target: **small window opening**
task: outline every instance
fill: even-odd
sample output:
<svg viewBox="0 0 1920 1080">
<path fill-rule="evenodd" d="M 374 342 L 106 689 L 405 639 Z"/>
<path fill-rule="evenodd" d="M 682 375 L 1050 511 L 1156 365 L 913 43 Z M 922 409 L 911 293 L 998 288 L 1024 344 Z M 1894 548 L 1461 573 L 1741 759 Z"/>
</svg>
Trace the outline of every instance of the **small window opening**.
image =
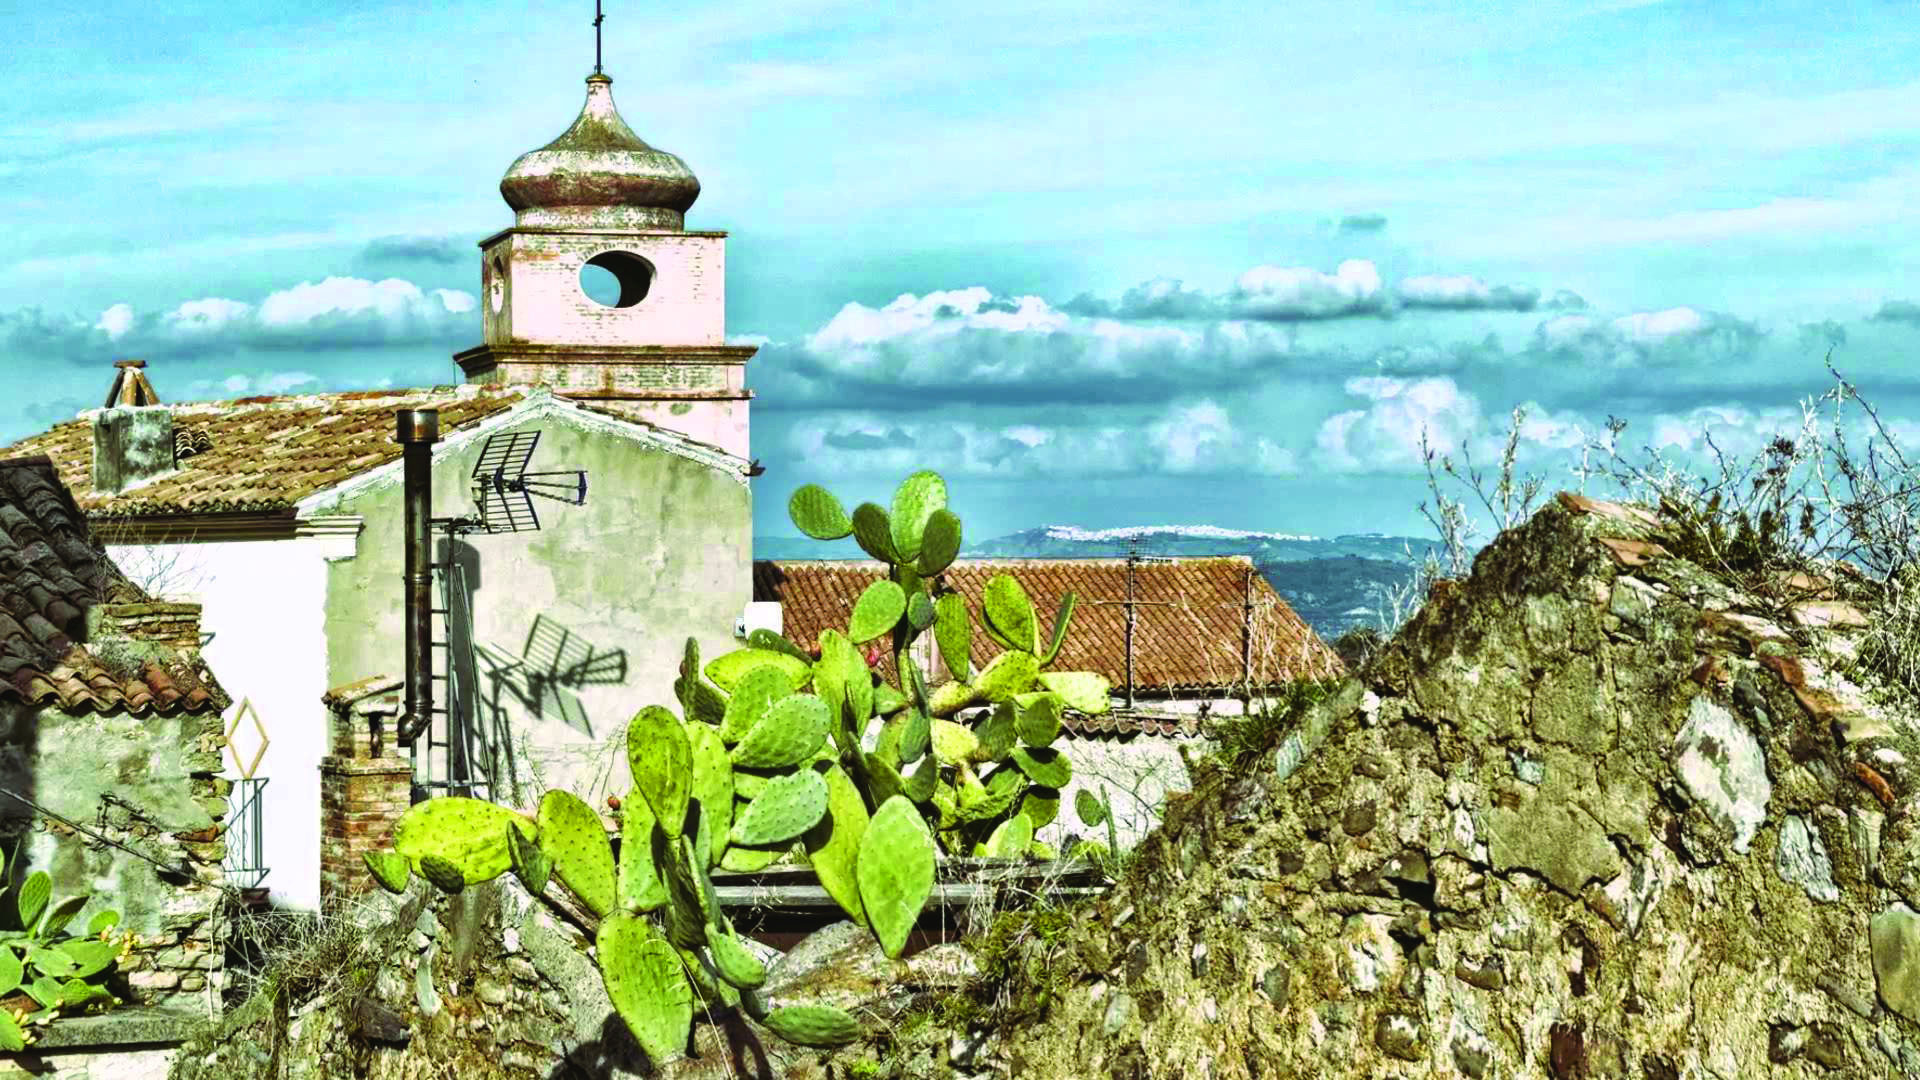
<svg viewBox="0 0 1920 1080">
<path fill-rule="evenodd" d="M 644 259 L 629 252 L 611 251 L 596 255 L 583 266 L 580 275 L 580 285 L 587 296 L 602 306 L 624 308 L 639 304 L 648 295 L 654 268 Z"/>
</svg>

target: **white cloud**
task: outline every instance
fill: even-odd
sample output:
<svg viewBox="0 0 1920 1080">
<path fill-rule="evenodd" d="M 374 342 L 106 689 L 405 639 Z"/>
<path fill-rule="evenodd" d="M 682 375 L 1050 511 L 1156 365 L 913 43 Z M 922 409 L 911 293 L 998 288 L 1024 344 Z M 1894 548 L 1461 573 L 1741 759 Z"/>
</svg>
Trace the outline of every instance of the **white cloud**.
<svg viewBox="0 0 1920 1080">
<path fill-rule="evenodd" d="M 1239 276 L 1231 302 L 1233 313 L 1247 317 L 1277 319 L 1305 319 L 1377 311 L 1383 306 L 1382 282 L 1376 266 L 1368 260 L 1350 259 L 1342 262 L 1332 276 L 1307 267 L 1255 266 Z"/>
<path fill-rule="evenodd" d="M 1398 301 L 1405 306 L 1447 309 L 1509 309 L 1519 311 L 1531 310 L 1539 300 L 1539 291 L 1533 288 L 1504 286 L 1490 287 L 1481 279 L 1468 275 L 1421 275 L 1403 279 L 1396 290 Z"/>
<path fill-rule="evenodd" d="M 94 328 L 104 331 L 110 340 L 117 340 L 129 330 L 133 323 L 133 312 L 131 306 L 125 303 L 116 303 L 105 310 Z"/>
<path fill-rule="evenodd" d="M 31 309 L 0 315 L 0 341 L 16 351 L 83 362 L 98 359 L 104 352 L 149 356 L 199 356 L 248 348 L 328 350 L 416 344 L 454 344 L 473 340 L 480 331 L 473 317 L 477 302 L 470 293 L 445 289 L 423 290 L 408 281 L 331 277 L 271 293 L 257 304 L 219 296 L 188 300 L 164 312 L 142 314 L 130 302 L 111 305 L 94 321 L 48 316 Z"/>
<path fill-rule="evenodd" d="M 1686 307 L 1678 307 L 1650 313 L 1635 313 L 1615 319 L 1612 323 L 1613 328 L 1630 341 L 1649 344 L 1657 343 L 1676 336 L 1695 334 L 1706 328 L 1706 319 L 1696 310 Z"/>
<path fill-rule="evenodd" d="M 1348 394 L 1368 400 L 1367 407 L 1339 412 L 1323 421 L 1316 438 L 1320 464 L 1329 470 L 1347 472 L 1405 472 L 1422 468 L 1421 444 L 1423 432 L 1428 448 L 1439 454 L 1456 454 L 1463 443 L 1477 461 L 1490 461 L 1499 454 L 1505 434 L 1505 416 L 1497 427 L 1489 422 L 1476 398 L 1447 377 L 1411 379 L 1381 376 L 1351 378 L 1344 384 Z M 1527 419 L 1521 426 L 1521 445 L 1528 450 L 1576 448 L 1584 439 L 1578 416 L 1568 413 L 1555 414 L 1529 402 Z"/>
<path fill-rule="evenodd" d="M 885 474 L 923 468 L 928 461 L 940 461 L 943 474 L 1015 477 L 1165 474 L 1282 474 L 1296 470 L 1293 453 L 1271 441 L 1236 428 L 1226 410 L 1210 399 L 1169 407 L 1147 423 L 1042 426 L 1026 423 L 1003 426 L 936 420 L 903 421 L 871 413 L 828 413 L 790 433 L 788 450 L 825 474 Z"/>
<path fill-rule="evenodd" d="M 952 399 L 1004 398 L 1009 388 L 1018 387 L 1028 400 L 1165 400 L 1174 393 L 1197 391 L 1269 375 L 1291 348 L 1286 331 L 1262 324 L 1233 322 L 1186 325 L 1143 323 L 1070 314 L 1037 297 L 997 298 L 984 287 L 902 295 L 879 309 L 851 302 L 805 341 L 793 369 L 815 379 L 859 382 L 893 391 L 924 391 Z"/>
</svg>

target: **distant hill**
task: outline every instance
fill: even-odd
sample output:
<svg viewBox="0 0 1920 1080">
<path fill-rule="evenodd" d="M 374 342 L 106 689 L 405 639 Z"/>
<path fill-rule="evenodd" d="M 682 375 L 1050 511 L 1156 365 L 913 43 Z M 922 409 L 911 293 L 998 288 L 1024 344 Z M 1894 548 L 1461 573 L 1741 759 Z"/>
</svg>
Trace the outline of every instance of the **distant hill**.
<svg viewBox="0 0 1920 1080">
<path fill-rule="evenodd" d="M 1249 555 L 1265 580 L 1328 642 L 1353 626 L 1378 621 L 1379 593 L 1407 582 L 1429 548 L 1439 551 L 1435 540 L 1377 534 L 1352 534 L 1329 537 L 1222 529 L 1211 526 L 1147 526 L 1099 530 L 1047 525 L 965 545 L 962 556 L 1013 558 L 1076 558 L 1125 557 L 1131 545 L 1141 555 L 1183 557 L 1214 555 Z M 797 536 L 755 536 L 755 559 L 866 559 L 852 538 L 829 543 Z"/>
</svg>

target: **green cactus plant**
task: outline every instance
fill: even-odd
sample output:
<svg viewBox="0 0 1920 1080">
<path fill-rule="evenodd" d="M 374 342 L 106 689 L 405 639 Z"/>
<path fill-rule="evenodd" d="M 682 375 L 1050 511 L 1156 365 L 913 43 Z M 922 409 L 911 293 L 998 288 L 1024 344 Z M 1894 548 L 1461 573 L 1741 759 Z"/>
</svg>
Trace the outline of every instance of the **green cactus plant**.
<svg viewBox="0 0 1920 1080">
<path fill-rule="evenodd" d="M 925 529 L 931 516 L 947 506 L 947 491 L 943 478 L 936 472 L 925 470 L 910 474 L 896 489 L 889 518 L 892 544 L 900 561 L 916 560 L 920 553 Z"/>
<path fill-rule="evenodd" d="M 821 771 L 827 792 L 827 813 L 803 836 L 809 861 L 824 888 L 857 924 L 865 925 L 866 919 L 860 898 L 856 866 L 861 841 L 869 824 L 869 815 L 859 790 L 843 768 L 832 763 Z"/>
<path fill-rule="evenodd" d="M 852 531 L 852 524 L 838 499 L 823 487 L 809 484 L 796 489 L 790 497 L 788 506 L 789 516 L 800 529 L 812 538 L 827 541 L 842 539 Z"/>
<path fill-rule="evenodd" d="M 555 789 L 545 793 L 539 805 L 537 818 L 539 845 L 551 863 L 552 871 L 597 916 L 605 916 L 616 908 L 617 890 L 614 858 L 604 824 L 598 814 L 580 798 L 565 790 Z"/>
<path fill-rule="evenodd" d="M 811 1048 L 832 1049 L 857 1041 L 861 1033 L 860 1025 L 852 1015 L 835 1007 L 823 1005 L 795 1005 L 772 1010 L 762 1021 L 771 1031 L 790 1042 Z"/>
<path fill-rule="evenodd" d="M 656 1064 L 684 1049 L 691 1030 L 693 996 L 679 954 L 646 919 L 618 911 L 601 921 L 595 938 L 599 967 L 611 1002 L 640 1045 Z"/>
<path fill-rule="evenodd" d="M 659 706 L 647 706 L 634 716 L 627 730 L 627 753 L 635 790 L 646 802 L 660 828 L 670 836 L 677 836 L 683 828 L 692 787 L 692 749 L 686 730 L 671 712 Z"/>
<path fill-rule="evenodd" d="M 417 869 L 421 876 L 436 887 L 449 894 L 459 894 L 468 882 L 462 867 L 447 859 L 431 853 L 420 857 Z"/>
<path fill-rule="evenodd" d="M 932 891 L 935 874 L 935 845 L 923 816 L 904 795 L 889 798 L 875 813 L 862 838 L 855 870 L 869 925 L 889 958 L 898 958 Z"/>
<path fill-rule="evenodd" d="M 815 696 L 794 694 L 775 702 L 731 750 L 733 764 L 752 768 L 777 769 L 796 765 L 809 759 L 827 738 L 830 720 L 827 705 Z"/>
<path fill-rule="evenodd" d="M 826 813 L 828 798 L 827 784 L 820 775 L 809 770 L 802 770 L 771 779 L 763 791 L 737 816 L 732 829 L 733 842 L 750 846 L 764 846 L 793 840 L 819 822 Z"/>
<path fill-rule="evenodd" d="M 908 605 L 906 593 L 896 582 L 882 579 L 867 586 L 855 603 L 847 635 L 856 644 L 868 641 L 892 630 L 906 611 Z"/>
<path fill-rule="evenodd" d="M 444 796 L 413 805 L 401 816 L 394 829 L 393 850 L 407 858 L 415 871 L 425 876 L 420 860 L 430 855 L 451 865 L 463 875 L 466 884 L 476 884 L 496 877 L 510 869 L 511 857 L 503 829 L 509 822 L 531 840 L 537 831 L 534 822 L 516 811 L 479 799 L 457 796 Z"/>
<path fill-rule="evenodd" d="M 377 882 L 388 891 L 396 894 L 404 892 L 411 873 L 411 867 L 406 857 L 395 850 L 366 851 L 362 856 Z M 512 826 L 503 824 L 503 829 L 511 830 Z"/>
</svg>

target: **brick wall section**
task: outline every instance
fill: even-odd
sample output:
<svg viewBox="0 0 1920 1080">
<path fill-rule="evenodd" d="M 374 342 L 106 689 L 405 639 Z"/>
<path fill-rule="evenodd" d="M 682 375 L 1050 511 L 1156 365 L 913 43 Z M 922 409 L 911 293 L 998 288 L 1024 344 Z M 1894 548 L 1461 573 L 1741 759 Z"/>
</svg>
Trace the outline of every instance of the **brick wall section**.
<svg viewBox="0 0 1920 1080">
<path fill-rule="evenodd" d="M 199 649 L 200 643 L 201 605 L 196 603 L 147 602 L 123 604 L 97 604 L 90 609 L 89 640 L 119 637 L 162 644 L 183 649 Z"/>
<path fill-rule="evenodd" d="M 322 698 L 330 713 L 331 751 L 321 762 L 321 847 L 320 892 L 323 912 L 345 899 L 378 888 L 364 864 L 364 853 L 390 846 L 393 826 L 411 804 L 412 764 L 400 755 L 393 739 L 401 710 L 400 679 L 378 677 L 332 689 Z"/>
</svg>

